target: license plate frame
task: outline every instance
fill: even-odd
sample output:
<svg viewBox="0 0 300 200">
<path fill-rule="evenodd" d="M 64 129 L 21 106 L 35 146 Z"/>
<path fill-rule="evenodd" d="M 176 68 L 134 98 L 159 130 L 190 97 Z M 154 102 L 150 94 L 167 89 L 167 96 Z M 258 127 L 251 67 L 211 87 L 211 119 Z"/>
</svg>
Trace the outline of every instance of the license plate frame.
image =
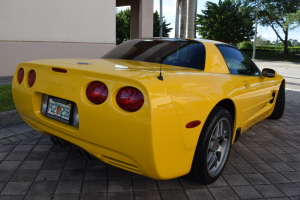
<svg viewBox="0 0 300 200">
<path fill-rule="evenodd" d="M 67 124 L 71 124 L 73 119 L 74 103 L 74 102 L 64 99 L 49 95 L 47 102 L 47 106 L 45 115 L 50 118 L 60 121 Z"/>
</svg>

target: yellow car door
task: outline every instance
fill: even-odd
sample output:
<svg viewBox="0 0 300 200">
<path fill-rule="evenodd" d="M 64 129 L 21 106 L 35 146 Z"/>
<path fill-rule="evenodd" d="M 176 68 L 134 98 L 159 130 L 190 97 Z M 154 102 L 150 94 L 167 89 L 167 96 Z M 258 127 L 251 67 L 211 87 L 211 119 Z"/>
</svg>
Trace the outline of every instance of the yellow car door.
<svg viewBox="0 0 300 200">
<path fill-rule="evenodd" d="M 243 53 L 234 47 L 229 45 L 224 45 L 222 44 L 217 46 L 227 64 L 229 70 L 231 74 L 235 76 L 239 76 L 242 86 L 243 84 L 242 91 L 243 96 L 242 117 L 242 126 L 244 130 L 248 129 L 252 125 L 264 118 L 264 114 L 268 108 L 267 106 L 269 101 L 272 96 L 272 93 L 270 89 L 270 84 L 273 84 L 267 79 L 261 78 L 261 72 L 257 67 L 252 61 L 252 60 Z"/>
<path fill-rule="evenodd" d="M 243 117 L 244 127 L 247 128 L 261 120 L 263 118 L 265 118 L 264 114 L 268 108 L 267 106 L 272 96 L 272 93 L 270 89 L 270 85 L 271 83 L 265 79 L 263 79 L 259 76 L 243 76 L 243 86 L 244 84 L 243 93 Z"/>
</svg>

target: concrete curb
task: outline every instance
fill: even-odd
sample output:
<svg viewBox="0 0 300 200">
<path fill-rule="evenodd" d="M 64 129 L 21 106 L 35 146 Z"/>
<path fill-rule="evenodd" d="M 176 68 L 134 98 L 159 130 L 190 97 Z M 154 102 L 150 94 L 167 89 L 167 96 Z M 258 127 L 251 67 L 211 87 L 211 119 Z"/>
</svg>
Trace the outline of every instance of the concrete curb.
<svg viewBox="0 0 300 200">
<path fill-rule="evenodd" d="M 16 110 L 10 110 L 12 111 L 8 111 L 0 112 L 0 128 L 5 128 L 12 125 L 23 121 L 22 119 Z"/>
</svg>

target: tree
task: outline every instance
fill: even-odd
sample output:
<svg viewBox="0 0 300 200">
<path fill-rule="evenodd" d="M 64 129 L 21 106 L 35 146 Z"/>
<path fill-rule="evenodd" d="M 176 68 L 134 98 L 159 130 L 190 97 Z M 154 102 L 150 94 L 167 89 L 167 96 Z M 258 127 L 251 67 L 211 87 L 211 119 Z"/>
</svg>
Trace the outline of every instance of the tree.
<svg viewBox="0 0 300 200">
<path fill-rule="evenodd" d="M 288 41 L 290 41 L 293 47 L 295 47 L 300 46 L 300 42 L 299 42 L 295 39 L 291 39 Z"/>
<path fill-rule="evenodd" d="M 116 41 L 117 45 L 118 45 L 130 39 L 130 10 L 128 7 L 127 9 L 118 11 L 116 14 Z"/>
<path fill-rule="evenodd" d="M 265 45 L 266 41 L 262 36 L 257 36 L 256 40 L 256 44 L 259 45 Z"/>
<path fill-rule="evenodd" d="M 197 29 L 198 33 L 203 37 L 201 38 L 217 40 L 228 43 L 235 44 L 244 41 L 250 41 L 254 34 L 253 27 L 253 23 L 254 19 L 249 8 L 245 7 L 242 7 L 240 2 L 235 2 L 231 0 L 224 0 L 223 2 L 220 0 L 218 4 L 211 2 L 206 2 L 206 10 L 202 10 L 203 15 L 198 14 L 197 17 L 196 24 L 198 25 Z"/>
<path fill-rule="evenodd" d="M 130 39 L 130 9 L 128 8 L 124 10 L 117 11 L 116 16 L 116 41 L 117 45 L 118 45 Z M 153 30 L 153 36 L 155 37 L 159 37 L 159 28 L 160 30 L 159 21 L 159 15 L 157 11 L 156 10 L 153 14 L 154 19 Z M 162 23 L 163 29 L 163 37 L 169 37 L 169 32 L 173 29 L 168 27 L 171 24 L 163 20 L 163 25 Z"/>
<path fill-rule="evenodd" d="M 258 8 L 258 13 L 259 23 L 263 26 L 270 26 L 274 31 L 280 40 L 283 42 L 284 46 L 284 53 L 288 53 L 288 36 L 289 30 L 293 24 L 294 23 L 296 22 L 297 14 L 296 16 L 297 10 L 299 10 L 300 9 L 300 5 L 299 0 L 260 0 L 259 3 L 260 1 Z M 248 7 L 252 7 L 254 11 L 255 10 L 256 4 L 256 0 L 244 0 L 245 6 L 246 4 Z M 279 36 L 280 31 L 284 32 L 284 37 Z M 296 17 L 293 20 L 292 17 Z"/>
<path fill-rule="evenodd" d="M 295 24 L 295 26 L 290 29 L 292 29 L 297 28 L 295 27 L 300 26 L 300 10 L 299 10 L 295 13 L 289 13 L 287 16 L 287 20 L 285 24 L 285 27 L 287 27 L 291 24 Z"/>
<path fill-rule="evenodd" d="M 159 29 L 160 31 L 159 19 L 160 15 L 159 17 L 158 11 L 155 11 L 153 15 L 154 18 L 153 23 L 154 23 L 153 26 L 153 36 L 155 37 L 159 37 Z M 169 37 L 169 32 L 174 28 L 169 28 L 170 23 L 168 23 L 164 20 L 164 16 L 163 19 L 162 25 L 163 29 L 162 36 L 165 37 Z"/>
<path fill-rule="evenodd" d="M 271 41 L 266 39 L 261 36 L 257 36 L 256 40 L 256 44 L 259 45 L 273 45 Z M 273 43 L 276 44 L 276 42 Z"/>
</svg>

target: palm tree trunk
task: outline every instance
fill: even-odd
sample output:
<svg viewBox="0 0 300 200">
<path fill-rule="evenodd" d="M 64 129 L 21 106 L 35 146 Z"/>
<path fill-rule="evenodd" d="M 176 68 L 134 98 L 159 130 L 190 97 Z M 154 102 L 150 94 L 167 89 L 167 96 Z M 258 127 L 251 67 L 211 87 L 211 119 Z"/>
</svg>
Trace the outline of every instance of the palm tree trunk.
<svg viewBox="0 0 300 200">
<path fill-rule="evenodd" d="M 187 37 L 190 38 L 195 38 L 195 14 L 196 14 L 195 12 L 196 0 L 189 0 L 188 11 L 188 28 Z"/>
<path fill-rule="evenodd" d="M 159 33 L 159 37 L 163 37 L 163 8 L 162 3 L 163 5 L 162 0 L 160 0 L 160 15 L 159 24 L 160 28 Z"/>
<path fill-rule="evenodd" d="M 175 38 L 178 38 L 179 34 L 179 21 L 181 6 L 181 0 L 177 0 L 176 3 L 177 3 L 176 6 L 176 12 L 175 27 Z"/>
<path fill-rule="evenodd" d="M 186 38 L 186 30 L 187 14 L 187 0 L 181 0 L 181 13 L 180 28 L 180 38 Z"/>
</svg>

